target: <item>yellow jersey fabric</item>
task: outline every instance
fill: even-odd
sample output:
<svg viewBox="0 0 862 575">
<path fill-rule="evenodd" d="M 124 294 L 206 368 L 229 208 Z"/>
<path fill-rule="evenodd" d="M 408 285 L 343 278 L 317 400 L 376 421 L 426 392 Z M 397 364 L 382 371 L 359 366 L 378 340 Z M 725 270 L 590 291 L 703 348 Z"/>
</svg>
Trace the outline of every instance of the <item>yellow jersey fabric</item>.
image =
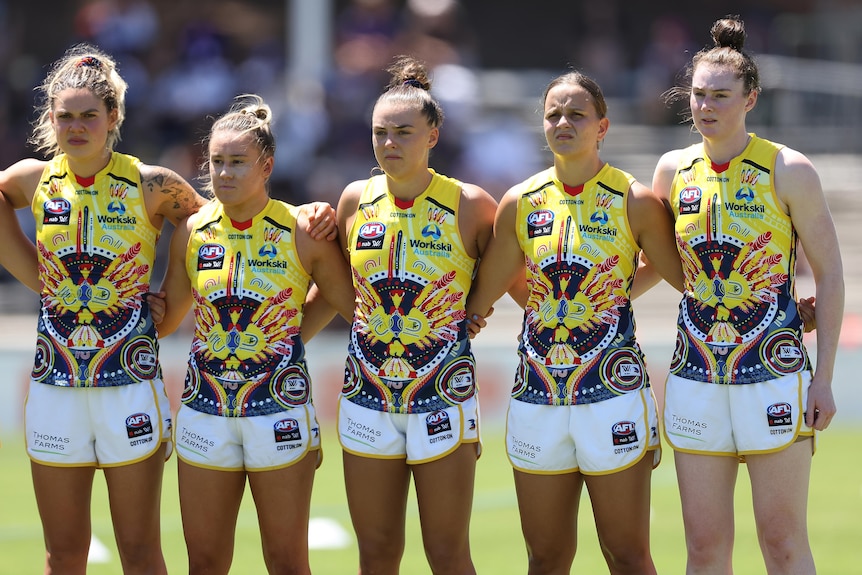
<svg viewBox="0 0 862 575">
<path fill-rule="evenodd" d="M 361 195 L 356 216 L 348 237 L 350 260 L 357 297 L 344 383 L 343 394 L 348 400 L 371 409 L 395 413 L 425 413 L 439 410 L 464 401 L 475 394 L 475 368 L 465 324 L 465 304 L 476 265 L 476 259 L 467 254 L 457 222 L 463 183 L 431 171 L 432 179 L 425 191 L 408 204 L 401 203 L 389 193 L 384 174 L 369 179 Z"/>
<path fill-rule="evenodd" d="M 37 349 L 32 376 L 35 381 L 65 387 L 89 387 L 125 385 L 160 377 L 157 335 L 145 297 L 150 288 L 150 280 L 160 231 L 149 220 L 141 186 L 139 159 L 113 151 L 109 164 L 92 178 L 80 181 L 71 171 L 65 154 L 58 155 L 46 164 L 32 202 L 39 262 L 39 275 L 42 286 L 41 311 L 38 322 Z"/>
<path fill-rule="evenodd" d="M 519 351 L 520 364 L 512 392 L 513 400 L 545 405 L 574 405 L 595 403 L 650 386 L 643 355 L 635 339 L 635 323 L 629 295 L 636 270 L 640 249 L 631 233 L 627 216 L 628 193 L 634 179 L 630 174 L 606 164 L 596 176 L 578 188 L 570 189 L 559 180 L 553 167 L 535 175 L 518 185 L 520 196 L 517 207 L 516 223 L 519 242 L 525 255 L 527 279 L 530 295 L 525 311 Z"/>
<path fill-rule="evenodd" d="M 721 384 L 743 384 L 765 381 L 810 369 L 810 362 L 802 341 L 803 323 L 798 313 L 795 295 L 796 233 L 775 192 L 774 179 L 776 158 L 782 146 L 750 134 L 750 141 L 742 153 L 724 165 L 713 164 L 700 143 L 682 151 L 670 193 L 678 245 L 684 269 L 686 290 L 680 308 L 677 337 L 671 372 L 686 379 Z"/>
<path fill-rule="evenodd" d="M 311 278 L 299 261 L 294 233 L 298 208 L 271 198 L 266 207 L 249 222 L 237 227 L 225 213 L 222 205 L 215 200 L 202 208 L 189 240 L 186 265 L 193 289 L 195 326 L 182 402 L 197 411 L 227 417 L 240 417 L 275 413 L 311 402 L 311 382 L 306 365 L 304 348 L 300 335 L 303 307 Z"/>
</svg>

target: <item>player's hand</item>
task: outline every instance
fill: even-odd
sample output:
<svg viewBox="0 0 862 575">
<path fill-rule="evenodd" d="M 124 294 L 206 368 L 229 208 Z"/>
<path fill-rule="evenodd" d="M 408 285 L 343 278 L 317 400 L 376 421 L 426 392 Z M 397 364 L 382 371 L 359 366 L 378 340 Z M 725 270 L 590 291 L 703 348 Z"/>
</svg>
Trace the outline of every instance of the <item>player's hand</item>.
<svg viewBox="0 0 862 575">
<path fill-rule="evenodd" d="M 304 206 L 308 219 L 308 226 L 307 230 L 310 236 L 315 240 L 324 239 L 331 241 L 337 238 L 336 212 L 328 202 L 313 202 Z"/>
<path fill-rule="evenodd" d="M 482 329 L 487 326 L 487 317 L 490 317 L 493 313 L 494 309 L 493 306 L 485 317 L 475 313 L 467 318 L 467 329 L 469 338 L 472 339 L 479 334 Z"/>
<path fill-rule="evenodd" d="M 151 292 L 146 294 L 146 300 L 149 306 L 152 319 L 155 325 L 159 325 L 164 319 L 166 311 L 166 300 L 165 302 L 166 293 L 163 291 L 156 293 Z"/>
<path fill-rule="evenodd" d="M 812 296 L 807 298 L 800 298 L 797 303 L 797 307 L 799 314 L 803 321 L 803 332 L 808 333 L 814 331 L 816 328 L 816 323 L 815 304 L 816 298 Z"/>
</svg>

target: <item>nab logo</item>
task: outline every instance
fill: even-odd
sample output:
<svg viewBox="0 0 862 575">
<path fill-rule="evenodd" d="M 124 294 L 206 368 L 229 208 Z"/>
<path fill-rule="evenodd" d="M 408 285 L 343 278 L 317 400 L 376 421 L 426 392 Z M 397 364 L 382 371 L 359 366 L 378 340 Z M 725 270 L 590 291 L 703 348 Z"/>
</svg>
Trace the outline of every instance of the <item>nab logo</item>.
<svg viewBox="0 0 862 575">
<path fill-rule="evenodd" d="M 780 426 L 792 426 L 792 406 L 786 402 L 780 402 L 768 406 L 766 410 L 768 423 L 769 427 Z"/>
<path fill-rule="evenodd" d="M 702 196 L 702 192 L 700 188 L 695 186 L 689 186 L 680 191 L 679 196 L 680 205 L 679 210 L 680 214 L 689 214 L 698 213 L 700 210 Z"/>
<path fill-rule="evenodd" d="M 635 422 L 630 421 L 621 421 L 612 425 L 612 440 L 614 445 L 625 445 L 635 443 L 638 441 Z"/>
<path fill-rule="evenodd" d="M 552 223 L 555 216 L 553 212 L 548 210 L 538 210 L 529 214 L 527 220 L 530 225 L 535 226 L 544 226 Z"/>
<path fill-rule="evenodd" d="M 71 205 L 69 201 L 65 199 L 48 200 L 44 204 L 44 209 L 46 213 L 53 215 L 58 215 L 68 213 L 71 209 Z"/>
<path fill-rule="evenodd" d="M 302 439 L 302 437 L 299 424 L 297 420 L 292 418 L 285 418 L 274 423 L 273 428 L 274 428 L 275 442 L 278 443 L 294 441 L 298 441 Z"/>
<path fill-rule="evenodd" d="M 153 433 L 153 428 L 149 414 L 143 413 L 137 413 L 127 417 L 125 421 L 128 438 L 134 438 Z"/>
<path fill-rule="evenodd" d="M 427 434 L 431 436 L 446 432 L 452 430 L 450 419 L 447 412 L 441 410 L 430 414 L 426 418 Z"/>
<path fill-rule="evenodd" d="M 379 222 L 367 222 L 359 229 L 359 237 L 363 239 L 370 240 L 378 238 L 384 235 L 386 230 L 386 226 Z"/>
<path fill-rule="evenodd" d="M 607 213 L 601 210 L 600 210 L 593 213 L 590 218 L 590 222 L 598 224 L 603 225 L 607 224 L 609 217 Z"/>
<path fill-rule="evenodd" d="M 422 228 L 421 233 L 422 237 L 430 238 L 435 241 L 440 239 L 442 233 L 439 227 L 435 224 L 429 224 Z"/>
<path fill-rule="evenodd" d="M 213 261 L 224 257 L 226 250 L 221 244 L 205 244 L 199 248 L 199 258 L 205 261 Z"/>
</svg>

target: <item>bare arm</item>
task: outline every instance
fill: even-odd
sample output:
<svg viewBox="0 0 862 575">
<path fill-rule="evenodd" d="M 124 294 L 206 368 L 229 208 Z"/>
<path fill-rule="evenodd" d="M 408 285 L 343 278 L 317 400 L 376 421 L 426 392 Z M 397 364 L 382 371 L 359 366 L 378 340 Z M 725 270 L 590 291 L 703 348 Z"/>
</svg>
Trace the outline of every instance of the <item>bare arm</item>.
<svg viewBox="0 0 862 575">
<path fill-rule="evenodd" d="M 160 289 L 164 294 L 165 300 L 165 311 L 163 319 L 157 326 L 160 338 L 168 335 L 177 329 L 185 317 L 192 303 L 192 291 L 191 284 L 186 267 L 186 257 L 191 230 L 196 219 L 192 216 L 181 221 L 175 230 L 171 238 L 168 263 L 166 273 Z"/>
<path fill-rule="evenodd" d="M 16 210 L 26 208 L 30 206 L 46 162 L 33 159 L 27 159 L 16 163 L 0 173 L 0 244 L 3 248 L 0 252 L 0 264 L 25 286 L 37 293 L 41 290 L 38 274 L 38 259 L 36 247 L 24 233 L 16 214 Z"/>
<path fill-rule="evenodd" d="M 680 258 L 676 245 L 672 218 L 662 201 L 647 188 L 638 182 L 634 182 L 630 191 L 627 209 L 627 214 L 633 235 L 646 256 L 646 263 L 671 285 L 680 292 L 684 291 L 684 281 Z M 648 269 L 641 280 L 642 284 L 638 291 L 647 291 L 642 288 L 654 280 Z M 637 284 L 637 275 L 634 280 Z"/>
<path fill-rule="evenodd" d="M 845 288 L 839 242 L 829 208 L 816 171 L 811 163 L 803 154 L 785 147 L 779 154 L 776 165 L 775 186 L 779 197 L 785 204 L 811 267 L 815 281 L 816 301 L 815 313 L 817 329 L 817 360 L 806 409 L 806 423 L 820 431 L 829 425 L 836 410 L 831 387 L 835 360 L 844 311 Z"/>
<path fill-rule="evenodd" d="M 512 286 L 519 280 L 519 274 L 523 274 L 524 256 L 517 238 L 516 225 L 517 195 L 510 190 L 503 198 L 496 212 L 492 238 L 482 256 L 477 275 L 470 293 L 467 304 L 467 313 L 469 318 L 475 314 L 485 317 L 495 302 Z"/>
<path fill-rule="evenodd" d="M 147 209 L 151 222 L 159 228 L 166 217 L 175 227 L 182 220 L 195 213 L 207 202 L 186 180 L 170 169 L 159 166 L 141 164 L 140 171 L 144 196 Z"/>
<path fill-rule="evenodd" d="M 297 223 L 297 248 L 302 265 L 311 275 L 314 283 L 307 296 L 303 313 L 302 330 L 303 341 L 308 341 L 330 322 L 337 311 L 347 322 L 352 321 L 355 295 L 348 264 L 344 258 L 339 244 L 325 239 L 314 239 L 309 232 L 306 216 L 301 213 Z"/>
</svg>

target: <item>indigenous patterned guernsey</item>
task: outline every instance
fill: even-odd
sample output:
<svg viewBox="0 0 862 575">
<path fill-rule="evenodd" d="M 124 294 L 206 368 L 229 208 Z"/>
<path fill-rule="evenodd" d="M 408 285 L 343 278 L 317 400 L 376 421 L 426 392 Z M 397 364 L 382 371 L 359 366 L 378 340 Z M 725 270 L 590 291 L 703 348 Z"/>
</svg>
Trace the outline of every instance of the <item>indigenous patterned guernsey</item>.
<svg viewBox="0 0 862 575">
<path fill-rule="evenodd" d="M 677 242 L 682 258 L 686 289 L 680 308 L 677 338 L 670 372 L 687 379 L 721 384 L 760 382 L 811 369 L 802 340 L 803 323 L 798 313 L 795 298 L 796 233 L 775 192 L 773 177 L 776 158 L 781 146 L 752 135 L 750 142 L 742 154 L 723 165 L 712 164 L 700 143 L 682 151 L 670 196 L 676 223 Z"/>
<path fill-rule="evenodd" d="M 573 189 L 557 179 L 554 167 L 539 173 L 518 185 L 523 190 L 517 206 L 517 231 L 521 247 L 526 256 L 527 278 L 530 294 L 525 312 L 519 352 L 520 364 L 512 394 L 514 399 L 529 403 L 549 405 L 573 405 L 594 403 L 650 386 L 642 354 L 635 340 L 635 326 L 629 295 L 640 251 L 630 231 L 627 216 L 628 191 L 634 180 L 632 176 L 606 164 L 593 179 Z"/>
<path fill-rule="evenodd" d="M 109 164 L 92 178 L 79 179 L 70 171 L 65 154 L 58 155 L 46 165 L 31 205 L 35 221 L 42 297 L 33 380 L 63 387 L 117 386 L 160 378 L 157 335 L 145 297 L 149 287 L 159 230 L 152 225 L 147 214 L 141 187 L 138 158 L 113 152 Z"/>
<path fill-rule="evenodd" d="M 465 303 L 477 261 L 467 254 L 459 232 L 458 213 L 462 189 L 461 182 L 432 172 L 432 182 L 422 194 L 405 206 L 389 193 L 384 175 L 370 178 L 360 197 L 358 210 L 348 240 L 353 278 L 357 299 L 346 368 L 343 395 L 352 402 L 374 410 L 396 413 L 428 413 L 454 405 L 472 397 L 475 392 L 474 362 L 465 325 Z"/>
<path fill-rule="evenodd" d="M 265 208 L 250 221 L 236 228 L 218 202 L 209 203 L 199 211 L 196 229 L 192 230 L 186 258 L 187 271 L 192 283 L 196 332 L 193 339 L 182 402 L 200 412 L 229 417 L 239 417 L 272 414 L 311 402 L 311 384 L 305 361 L 304 347 L 300 335 L 303 306 L 311 278 L 299 263 L 294 234 L 297 208 L 276 200 L 270 200 Z"/>
</svg>

